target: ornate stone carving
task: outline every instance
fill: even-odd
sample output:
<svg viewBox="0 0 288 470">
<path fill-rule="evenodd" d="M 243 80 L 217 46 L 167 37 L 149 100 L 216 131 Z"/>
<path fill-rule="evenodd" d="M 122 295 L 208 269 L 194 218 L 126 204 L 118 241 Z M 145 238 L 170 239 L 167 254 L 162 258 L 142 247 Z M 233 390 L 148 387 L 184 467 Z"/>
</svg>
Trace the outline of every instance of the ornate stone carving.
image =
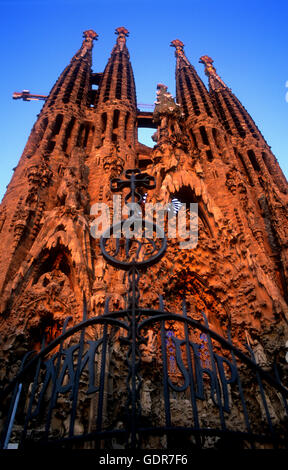
<svg viewBox="0 0 288 470">
<path fill-rule="evenodd" d="M 120 176 L 123 171 L 124 165 L 125 163 L 123 158 L 122 158 L 117 152 L 112 155 L 109 155 L 103 158 L 103 168 L 105 173 L 108 173 L 111 178 L 117 177 Z"/>
</svg>

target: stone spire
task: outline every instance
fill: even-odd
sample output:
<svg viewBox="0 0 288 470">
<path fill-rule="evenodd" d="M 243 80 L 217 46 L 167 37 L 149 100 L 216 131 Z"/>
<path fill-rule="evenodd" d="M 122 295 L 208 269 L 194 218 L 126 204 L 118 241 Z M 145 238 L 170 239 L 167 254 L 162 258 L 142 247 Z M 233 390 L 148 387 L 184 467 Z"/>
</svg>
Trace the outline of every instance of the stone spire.
<svg viewBox="0 0 288 470">
<path fill-rule="evenodd" d="M 124 47 L 125 48 L 125 52 L 129 54 L 127 49 L 126 46 L 126 37 L 130 36 L 129 35 L 129 31 L 124 27 L 118 27 L 117 29 L 116 27 L 115 33 L 118 37 L 117 38 L 115 49 L 119 48 L 120 52 L 123 52 Z"/>
<path fill-rule="evenodd" d="M 129 34 L 128 30 L 123 27 L 118 27 L 115 32 L 117 36 L 116 44 L 113 48 L 109 59 L 101 78 L 99 86 L 97 102 L 95 104 L 95 133 L 94 148 L 99 149 L 96 153 L 102 161 L 101 155 L 106 158 L 112 158 L 111 155 L 121 154 L 121 158 L 131 162 L 130 165 L 134 166 L 135 153 L 133 150 L 136 140 L 136 127 L 137 109 L 135 85 L 133 72 L 126 43 L 126 39 Z"/>
<path fill-rule="evenodd" d="M 255 185 L 259 184 L 259 176 L 272 179 L 281 192 L 287 193 L 287 181 L 281 170 L 277 161 L 266 141 L 252 118 L 240 101 L 227 86 L 217 73 L 213 63 L 213 59 L 206 55 L 200 58 L 199 62 L 205 65 L 205 73 L 209 79 L 210 95 L 220 120 L 227 132 L 231 135 L 235 145 L 243 154 L 241 158 L 245 160 L 245 165 L 250 173 L 250 178 Z"/>
<path fill-rule="evenodd" d="M 236 135 L 244 139 L 248 133 L 249 134 L 258 141 L 260 137 L 260 132 L 247 112 L 216 72 L 216 70 L 213 65 L 213 61 L 209 56 L 205 55 L 200 58 L 199 62 L 205 65 L 205 73 L 209 79 L 209 88 L 215 104 L 216 110 L 217 108 L 220 116 L 221 116 L 223 124 L 228 132 Z"/>
<path fill-rule="evenodd" d="M 123 27 L 120 27 L 116 29 L 115 33 L 117 37 L 116 43 L 112 50 L 111 55 L 105 68 L 99 88 L 98 108 L 104 103 L 106 103 L 116 99 L 117 100 L 125 101 L 130 107 L 136 108 L 136 100 L 134 76 L 126 43 L 126 37 L 128 37 L 129 33 L 127 29 Z"/>
<path fill-rule="evenodd" d="M 93 40 L 97 40 L 98 34 L 92 30 L 88 30 L 83 33 L 84 40 L 81 47 L 72 58 L 69 65 L 64 70 L 56 82 L 49 95 L 43 108 L 43 112 L 52 107 L 63 108 L 63 105 L 70 105 L 79 107 L 87 105 L 92 59 Z"/>
<path fill-rule="evenodd" d="M 214 61 L 209 56 L 205 55 L 200 58 L 199 62 L 204 64 L 205 66 L 205 74 L 208 76 L 209 80 L 209 85 L 210 89 L 214 91 L 219 88 L 228 88 L 216 72 L 216 70 L 213 64 Z"/>
<path fill-rule="evenodd" d="M 93 40 L 96 40 L 98 35 L 92 30 L 88 30 L 83 33 L 84 39 L 81 47 L 71 60 L 69 64 L 60 75 L 49 94 L 38 118 L 33 128 L 20 161 L 28 155 L 29 159 L 36 152 L 46 158 L 56 150 L 62 155 L 70 151 L 77 141 L 80 125 L 75 125 L 76 121 L 85 111 L 89 103 Z"/>
<path fill-rule="evenodd" d="M 185 123 L 189 131 L 190 140 L 195 152 L 197 151 L 205 161 L 212 161 L 215 157 L 226 158 L 226 155 L 233 153 L 233 149 L 225 140 L 225 131 L 219 119 L 211 98 L 207 89 L 194 67 L 189 61 L 185 54 L 183 42 L 178 39 L 171 42 L 170 46 L 175 47 L 176 65 L 176 95 L 177 101 L 182 107 L 185 117 Z"/>
<path fill-rule="evenodd" d="M 204 84 L 198 75 L 196 71 L 187 58 L 184 52 L 184 43 L 177 39 L 171 42 L 170 46 L 175 47 L 176 65 L 176 92 L 177 100 L 183 107 L 184 112 L 186 116 L 192 116 L 196 117 L 201 116 L 216 117 L 208 92 Z"/>
<path fill-rule="evenodd" d="M 83 32 L 83 35 L 84 39 L 82 45 L 80 49 L 75 55 L 72 59 L 71 61 L 75 60 L 89 56 L 89 61 L 91 58 L 91 54 L 88 52 L 92 51 L 93 45 L 93 40 L 97 40 L 98 36 L 98 35 L 94 30 L 90 29 Z"/>
<path fill-rule="evenodd" d="M 90 126 L 85 113 L 89 110 L 89 101 L 91 80 L 92 50 L 93 42 L 99 36 L 92 30 L 88 30 L 83 33 L 84 39 L 81 47 L 56 81 L 34 125 L 26 145 L 3 200 L 4 211 L 6 215 L 5 224 L 2 228 L 0 241 L 9 247 L 2 256 L 0 283 L 0 288 L 6 288 L 2 298 L 9 297 L 11 290 L 11 280 L 15 271 L 19 270 L 33 243 L 43 240 L 43 236 L 37 238 L 43 222 L 43 211 L 56 210 L 54 206 L 65 207 L 72 211 L 85 211 L 83 203 L 86 197 L 84 180 L 83 149 L 89 134 Z"/>
</svg>

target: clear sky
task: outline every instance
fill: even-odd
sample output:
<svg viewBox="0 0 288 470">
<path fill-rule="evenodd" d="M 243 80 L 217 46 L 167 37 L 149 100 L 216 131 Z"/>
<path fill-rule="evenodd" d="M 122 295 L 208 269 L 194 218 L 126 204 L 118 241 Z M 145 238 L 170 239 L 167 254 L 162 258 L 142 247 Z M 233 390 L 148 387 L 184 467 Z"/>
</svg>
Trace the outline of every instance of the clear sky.
<svg viewBox="0 0 288 470">
<path fill-rule="evenodd" d="M 207 78 L 204 74 L 203 67 L 198 61 L 200 56 L 206 54 L 213 58 L 217 72 L 240 100 L 254 119 L 277 158 L 284 173 L 288 177 L 288 103 L 285 98 L 288 93 L 287 27 L 288 15 L 288 0 L 182 0 L 178 1 L 144 0 L 0 0 L 1 69 L 0 82 L 1 98 L 0 127 L 1 149 L 0 200 L 4 193 L 23 150 L 32 127 L 44 102 L 25 102 L 12 99 L 12 92 L 27 89 L 32 93 L 48 94 L 60 74 L 82 43 L 82 31 L 93 28 L 99 35 L 93 51 L 93 72 L 102 72 L 109 57 L 116 38 L 114 34 L 115 28 L 123 25 L 131 32 L 127 42 L 135 77 L 138 103 L 153 104 L 156 94 L 156 85 L 160 82 L 166 84 L 170 92 L 175 96 L 175 64 L 174 49 L 168 47 L 172 39 L 179 39 L 184 42 L 186 55 L 207 85 Z"/>
</svg>

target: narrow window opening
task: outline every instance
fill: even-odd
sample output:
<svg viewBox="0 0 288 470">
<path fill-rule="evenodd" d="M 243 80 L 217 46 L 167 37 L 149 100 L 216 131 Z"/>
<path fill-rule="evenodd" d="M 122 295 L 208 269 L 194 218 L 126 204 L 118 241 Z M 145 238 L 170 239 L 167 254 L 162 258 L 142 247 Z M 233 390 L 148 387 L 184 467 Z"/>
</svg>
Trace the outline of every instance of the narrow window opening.
<svg viewBox="0 0 288 470">
<path fill-rule="evenodd" d="M 55 146 L 55 141 L 52 141 L 50 140 L 47 146 L 47 150 L 46 148 L 47 153 L 51 153 L 53 150 Z"/>
<path fill-rule="evenodd" d="M 195 94 L 194 89 L 193 89 L 189 75 L 187 74 L 185 70 L 184 69 L 184 74 L 188 91 L 190 96 L 194 111 L 196 115 L 200 115 L 200 111 L 199 107 Z"/>
<path fill-rule="evenodd" d="M 82 125 L 80 126 L 78 135 L 77 140 L 77 146 L 82 146 L 83 139 L 83 135 L 85 128 L 84 124 L 80 124 Z"/>
<path fill-rule="evenodd" d="M 113 130 L 118 128 L 119 118 L 120 112 L 119 110 L 115 110 L 113 116 Z"/>
<path fill-rule="evenodd" d="M 112 63 L 112 66 L 110 63 L 110 67 L 107 76 L 106 86 L 105 88 L 104 97 L 103 101 L 106 102 L 109 98 L 110 94 L 110 90 L 112 78 L 113 73 L 114 63 Z"/>
<path fill-rule="evenodd" d="M 226 104 L 228 111 L 229 111 L 235 126 L 237 130 L 240 137 L 244 138 L 246 135 L 246 133 L 241 124 L 237 115 L 236 115 L 234 107 L 232 105 L 227 97 L 228 96 L 223 95 L 224 100 Z"/>
<path fill-rule="evenodd" d="M 90 129 L 89 130 L 86 143 L 87 150 L 90 151 L 92 147 L 94 132 L 95 132 L 95 128 L 96 127 L 92 126 L 88 128 Z"/>
<path fill-rule="evenodd" d="M 197 143 L 195 135 L 192 130 L 191 128 L 189 131 L 190 132 L 190 136 L 191 136 L 194 148 L 197 148 Z"/>
<path fill-rule="evenodd" d="M 51 153 L 53 150 L 55 146 L 55 136 L 59 134 L 62 124 L 63 120 L 63 116 L 62 114 L 58 114 L 56 118 L 54 123 L 49 141 L 49 142 L 46 149 L 47 153 Z"/>
<path fill-rule="evenodd" d="M 253 167 L 256 172 L 260 172 L 260 167 L 257 161 L 256 156 L 253 150 L 249 150 L 247 153 L 249 157 L 251 163 Z"/>
<path fill-rule="evenodd" d="M 189 115 L 188 114 L 188 108 L 186 100 L 184 93 L 184 90 L 182 77 L 180 74 L 179 79 L 179 89 L 180 93 L 179 94 L 181 97 L 181 102 L 182 106 L 185 116 Z"/>
<path fill-rule="evenodd" d="M 80 63 L 78 63 L 72 73 L 68 84 L 67 85 L 63 98 L 63 103 L 68 103 L 75 83 L 77 78 L 78 72 L 80 68 Z"/>
<path fill-rule="evenodd" d="M 243 170 L 243 171 L 245 175 L 248 179 L 249 182 L 251 186 L 254 186 L 254 184 L 252 180 L 244 160 L 244 158 L 242 154 L 238 152 L 236 148 L 234 148 L 234 150 L 236 154 L 239 158 L 239 160 L 242 166 Z"/>
<path fill-rule="evenodd" d="M 200 131 L 202 139 L 204 145 L 209 145 L 209 140 L 207 135 L 206 130 L 204 126 L 201 126 L 200 129 Z"/>
<path fill-rule="evenodd" d="M 119 61 L 120 60 L 118 67 L 117 75 L 116 90 L 116 97 L 117 99 L 121 99 L 122 87 L 122 75 L 123 71 L 122 60 L 122 53 L 120 53 Z"/>
<path fill-rule="evenodd" d="M 213 159 L 213 154 L 211 150 L 211 149 L 207 150 L 206 149 L 206 154 L 209 161 L 212 161 Z"/>
<path fill-rule="evenodd" d="M 85 130 L 83 142 L 83 145 L 86 149 L 88 140 L 90 129 L 90 127 L 88 123 L 85 127 Z"/>
<path fill-rule="evenodd" d="M 215 143 L 218 149 L 220 149 L 220 146 L 218 136 L 218 131 L 214 128 L 212 128 L 212 133 L 214 140 Z"/>
<path fill-rule="evenodd" d="M 44 118 L 42 122 L 41 128 L 42 136 L 43 136 L 46 129 L 48 125 L 48 118 Z"/>
<path fill-rule="evenodd" d="M 63 116 L 64 115 L 61 114 L 57 115 L 53 129 L 52 137 L 53 137 L 59 134 L 62 124 L 63 120 Z"/>
<path fill-rule="evenodd" d="M 130 114 L 131 113 L 127 112 L 125 118 L 124 133 L 124 138 L 126 141 L 127 137 L 127 133 L 128 125 Z"/>
<path fill-rule="evenodd" d="M 75 122 L 75 117 L 72 117 L 66 129 L 65 134 L 63 145 L 63 151 L 65 151 L 67 150 L 68 142 L 72 132 Z"/>
<path fill-rule="evenodd" d="M 218 95 L 218 93 L 215 93 L 214 96 L 215 100 L 216 108 L 218 111 L 223 124 L 227 132 L 229 132 L 231 135 L 232 133 L 232 132 L 228 121 L 225 114 L 222 104 Z"/>
<path fill-rule="evenodd" d="M 105 133 L 107 124 L 107 113 L 103 113 L 101 117 L 101 132 L 102 134 Z"/>
</svg>

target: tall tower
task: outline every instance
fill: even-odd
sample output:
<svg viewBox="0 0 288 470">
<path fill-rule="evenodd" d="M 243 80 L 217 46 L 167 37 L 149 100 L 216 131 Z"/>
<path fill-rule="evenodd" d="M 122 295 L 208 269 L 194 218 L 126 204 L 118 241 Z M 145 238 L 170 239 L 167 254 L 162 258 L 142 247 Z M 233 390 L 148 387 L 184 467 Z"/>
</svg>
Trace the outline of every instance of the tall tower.
<svg viewBox="0 0 288 470">
<path fill-rule="evenodd" d="M 32 300 L 38 313 L 44 310 L 43 317 L 33 318 L 31 323 L 46 322 L 49 315 L 56 318 L 57 314 L 53 306 L 47 306 L 58 293 L 47 292 L 53 288 L 54 268 L 57 281 L 64 275 L 64 283 L 60 295 L 62 302 L 61 312 L 77 308 L 76 290 L 82 299 L 82 290 L 90 287 L 91 255 L 85 241 L 86 233 L 89 229 L 87 219 L 89 213 L 88 176 L 85 160 L 85 151 L 92 143 L 93 123 L 89 121 L 92 53 L 93 40 L 97 39 L 97 35 L 93 30 L 84 31 L 84 40 L 81 47 L 60 76 L 52 89 L 32 130 L 26 146 L 2 202 L 1 213 L 2 217 L 1 232 L 2 241 L 7 248 L 3 254 L 1 266 L 1 309 L 5 319 L 9 323 L 13 317 L 13 312 L 23 312 L 18 317 L 20 324 L 27 319 L 27 307 Z M 44 296 L 49 303 L 45 306 Z M 30 336 L 25 334 L 28 341 Z"/>
<path fill-rule="evenodd" d="M 280 276 L 285 279 L 284 286 L 287 282 L 287 269 L 286 238 L 287 216 L 285 208 L 287 201 L 287 181 L 276 159 L 267 143 L 251 117 L 237 98 L 217 74 L 211 58 L 207 56 L 202 56 L 199 61 L 205 65 L 205 72 L 209 79 L 210 94 L 216 110 L 223 125 L 232 142 L 235 153 L 242 172 L 248 182 L 255 201 L 257 200 L 261 215 L 264 218 L 271 252 L 271 256 L 274 260 L 276 269 L 280 271 Z M 285 295 L 287 299 L 286 287 L 284 287 Z"/>
<path fill-rule="evenodd" d="M 52 420 L 55 430 L 65 428 L 65 413 L 53 421 L 51 411 L 59 395 L 73 391 L 73 419 L 67 435 L 72 438 L 76 418 L 79 429 L 100 434 L 105 423 L 108 430 L 117 424 L 117 432 L 126 426 L 135 438 L 139 426 L 155 427 L 167 436 L 156 441 L 161 448 L 169 445 L 171 427 L 178 425 L 198 432 L 202 424 L 206 430 L 213 427 L 213 412 L 207 422 L 204 404 L 198 410 L 195 399 L 205 401 L 204 385 L 210 384 L 211 401 L 219 407 L 222 430 L 226 432 L 224 412 L 230 413 L 229 401 L 243 401 L 235 364 L 228 361 L 228 354 L 212 353 L 212 342 L 205 339 L 205 331 L 242 357 L 224 338 L 228 327 L 238 348 L 247 342 L 256 358 L 248 367 L 267 366 L 263 357 L 282 358 L 288 333 L 288 253 L 287 182 L 275 158 L 252 118 L 216 72 L 211 58 L 203 55 L 200 60 L 209 78 L 209 91 L 184 53 L 184 45 L 179 39 L 172 41 L 176 58 L 176 100 L 163 84 L 158 84 L 154 113 L 141 113 L 137 107 L 135 83 L 126 42 L 130 32 L 122 26 L 116 30 L 116 42 L 103 72 L 92 72 L 92 46 L 98 35 L 92 30 L 85 31 L 83 43 L 54 85 L 32 130 L 0 208 L 0 244 L 2 248 L 0 270 L 2 360 L 7 372 L 3 379 L 4 386 L 17 358 L 32 349 L 40 350 L 43 334 L 47 343 L 59 339 L 65 318 L 72 318 L 77 332 L 81 330 L 81 319 L 97 326 L 97 342 L 90 330 L 85 352 L 82 335 L 78 346 L 72 342 L 64 353 L 62 341 L 55 356 L 48 354 L 40 402 L 48 389 L 49 380 L 55 379 L 46 429 L 47 436 Z M 186 216 L 191 217 L 191 202 L 198 206 L 198 241 L 190 250 L 186 240 L 179 245 L 179 234 L 169 239 L 167 253 L 157 264 L 141 271 L 141 280 L 134 261 L 128 275 L 103 256 L 103 247 L 93 235 L 93 209 L 97 203 L 105 203 L 111 210 L 113 203 L 111 180 L 134 193 L 142 185 L 139 197 L 149 188 L 140 205 L 144 215 L 148 203 L 159 204 L 176 217 L 180 206 L 186 204 Z M 76 382 L 88 363 L 89 394 L 97 393 L 78 413 Z M 140 125 L 155 127 L 154 148 L 149 148 L 138 142 L 137 129 Z M 153 311 L 146 339 L 141 336 L 138 322 L 141 315 L 148 316 L 157 303 L 160 308 Z M 274 404 L 272 399 L 259 408 L 258 424 Z M 29 384 L 27 401 L 32 403 L 36 388 Z M 124 372 L 127 365 L 128 402 L 125 402 Z M 203 351 L 208 351 L 213 361 L 204 367 Z M 164 369 L 164 396 L 160 394 L 159 378 Z M 177 317 L 167 313 L 182 310 L 183 316 L 177 325 Z M 229 387 L 236 382 L 240 392 L 234 396 Z M 123 343 L 132 345 L 125 356 L 122 349 Z M 178 401 L 170 397 L 176 392 L 183 393 Z M 137 376 L 140 363 L 143 367 L 143 377 Z M 107 340 L 108 317 L 112 326 Z M 225 375 L 227 363 L 231 373 L 229 379 Z M 239 406 L 230 424 L 237 421 Z M 128 327 L 119 317 L 131 322 Z M 116 252 L 125 246 L 119 242 Z M 247 429 L 247 411 L 243 405 Z M 159 324 L 151 322 L 154 314 Z M 125 409 L 130 419 L 123 419 Z M 138 302 L 141 291 L 141 307 Z"/>
</svg>

